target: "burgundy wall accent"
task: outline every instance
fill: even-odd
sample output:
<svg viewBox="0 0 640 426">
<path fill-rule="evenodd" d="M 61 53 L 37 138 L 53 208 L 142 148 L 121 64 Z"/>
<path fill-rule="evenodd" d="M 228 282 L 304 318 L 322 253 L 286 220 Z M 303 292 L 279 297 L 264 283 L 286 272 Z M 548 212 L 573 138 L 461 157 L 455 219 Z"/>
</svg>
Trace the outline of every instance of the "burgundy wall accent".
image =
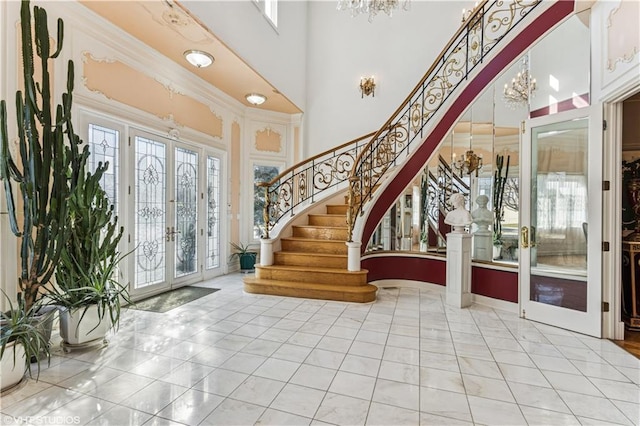
<svg viewBox="0 0 640 426">
<path fill-rule="evenodd" d="M 362 267 L 368 271 L 368 282 L 386 279 L 403 279 L 435 284 L 446 286 L 446 259 L 434 259 L 411 256 L 378 256 L 362 260 Z M 518 272 L 503 271 L 472 266 L 472 293 L 496 299 L 518 303 Z"/>
<path fill-rule="evenodd" d="M 400 256 L 394 255 L 386 257 L 378 256 L 373 258 L 365 259 L 361 262 L 362 268 L 368 270 L 367 281 L 373 281 L 387 279 L 402 279 L 426 282 L 444 286 L 446 283 L 446 261 L 412 256 Z"/>
<path fill-rule="evenodd" d="M 518 272 L 505 271 L 476 267 L 472 267 L 472 293 L 496 299 L 517 303 L 518 301 Z"/>
<path fill-rule="evenodd" d="M 497 75 L 525 50 L 555 25 L 574 10 L 574 0 L 563 0 L 557 2 L 545 11 L 523 30 L 491 60 L 482 67 L 479 72 L 468 84 L 455 99 L 440 121 L 436 124 L 425 140 L 417 149 L 414 154 L 402 168 L 379 196 L 366 220 L 361 238 L 362 242 L 367 242 L 382 218 L 392 204 L 420 170 L 454 123 L 462 113 Z M 364 253 L 366 244 L 361 246 Z"/>
<path fill-rule="evenodd" d="M 567 99 L 554 104 L 556 111 L 554 112 L 562 112 L 571 110 L 579 108 L 574 104 L 574 100 L 573 98 Z M 549 115 L 552 107 L 548 106 L 530 112 L 530 117 L 533 118 Z M 590 96 L 587 92 L 587 94 L 579 95 L 576 97 L 578 98 L 587 105 L 590 103 Z"/>
<path fill-rule="evenodd" d="M 531 275 L 530 280 L 530 298 L 544 303 L 555 305 L 583 312 L 587 312 L 587 283 L 583 281 L 572 280 L 545 276 Z"/>
</svg>

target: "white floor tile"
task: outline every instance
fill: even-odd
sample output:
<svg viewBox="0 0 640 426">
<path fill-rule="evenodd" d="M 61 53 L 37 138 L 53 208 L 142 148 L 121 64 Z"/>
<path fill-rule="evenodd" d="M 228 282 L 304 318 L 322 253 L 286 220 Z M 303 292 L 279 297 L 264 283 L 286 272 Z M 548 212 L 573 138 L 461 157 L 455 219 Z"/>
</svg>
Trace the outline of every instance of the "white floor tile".
<svg viewBox="0 0 640 426">
<path fill-rule="evenodd" d="M 328 393 L 317 410 L 316 419 L 328 423 L 338 425 L 364 425 L 369 407 L 369 401 L 364 400 L 343 395 Z"/>
<path fill-rule="evenodd" d="M 611 342 L 524 320 L 512 313 L 477 305 L 461 310 L 445 305 L 442 289 L 394 288 L 380 289 L 376 303 L 362 304 L 244 294 L 241 274 L 232 274 L 199 284 L 221 290 L 164 314 L 125 309 L 119 333 L 112 335 L 109 347 L 66 353 L 54 346 L 51 367 L 44 366 L 38 383 L 31 379 L 13 392 L 3 395 L 1 412 L 7 416 L 3 422 L 16 425 L 25 416 L 80 416 L 79 424 L 102 425 L 182 425 L 186 424 L 337 425 L 376 424 L 393 425 L 465 425 L 532 424 L 640 425 L 640 361 Z"/>
</svg>

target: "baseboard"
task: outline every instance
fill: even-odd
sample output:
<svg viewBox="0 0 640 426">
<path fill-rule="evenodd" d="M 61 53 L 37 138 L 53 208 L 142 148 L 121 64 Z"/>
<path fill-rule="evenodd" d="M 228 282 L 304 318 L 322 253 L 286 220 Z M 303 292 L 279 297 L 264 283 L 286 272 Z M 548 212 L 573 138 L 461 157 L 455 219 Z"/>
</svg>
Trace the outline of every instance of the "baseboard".
<svg viewBox="0 0 640 426">
<path fill-rule="evenodd" d="M 473 303 L 504 311 L 518 314 L 519 312 L 518 303 L 510 302 L 498 299 L 496 299 L 480 295 L 473 294 Z"/>
<path fill-rule="evenodd" d="M 368 283 L 376 286 L 381 289 L 387 287 L 398 287 L 409 288 L 422 289 L 441 292 L 443 295 L 445 292 L 445 286 L 440 285 L 436 284 L 419 281 L 399 279 L 386 279 L 374 281 Z"/>
</svg>

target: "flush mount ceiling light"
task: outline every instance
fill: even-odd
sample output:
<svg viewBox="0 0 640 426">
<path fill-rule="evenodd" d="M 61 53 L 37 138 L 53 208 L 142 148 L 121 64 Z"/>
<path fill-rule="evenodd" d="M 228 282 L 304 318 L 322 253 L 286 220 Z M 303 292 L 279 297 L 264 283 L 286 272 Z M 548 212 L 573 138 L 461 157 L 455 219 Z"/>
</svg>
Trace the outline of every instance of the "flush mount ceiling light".
<svg viewBox="0 0 640 426">
<path fill-rule="evenodd" d="M 183 54 L 187 61 L 193 65 L 199 68 L 203 68 L 210 65 L 215 61 L 212 55 L 206 52 L 198 50 L 186 50 Z"/>
<path fill-rule="evenodd" d="M 257 93 L 250 93 L 245 96 L 246 100 L 251 104 L 255 106 L 260 105 L 266 101 L 267 99 L 265 96 Z"/>
</svg>

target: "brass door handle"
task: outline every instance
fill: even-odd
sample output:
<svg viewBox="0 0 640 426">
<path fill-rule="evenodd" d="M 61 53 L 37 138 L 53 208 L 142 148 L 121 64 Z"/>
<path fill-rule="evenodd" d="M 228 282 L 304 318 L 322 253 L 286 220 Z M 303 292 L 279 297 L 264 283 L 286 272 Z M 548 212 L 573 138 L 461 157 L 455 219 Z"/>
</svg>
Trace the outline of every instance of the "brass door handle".
<svg viewBox="0 0 640 426">
<path fill-rule="evenodd" d="M 527 227 L 523 226 L 521 229 L 521 247 L 524 248 L 528 248 L 529 246 L 529 231 Z"/>
</svg>

